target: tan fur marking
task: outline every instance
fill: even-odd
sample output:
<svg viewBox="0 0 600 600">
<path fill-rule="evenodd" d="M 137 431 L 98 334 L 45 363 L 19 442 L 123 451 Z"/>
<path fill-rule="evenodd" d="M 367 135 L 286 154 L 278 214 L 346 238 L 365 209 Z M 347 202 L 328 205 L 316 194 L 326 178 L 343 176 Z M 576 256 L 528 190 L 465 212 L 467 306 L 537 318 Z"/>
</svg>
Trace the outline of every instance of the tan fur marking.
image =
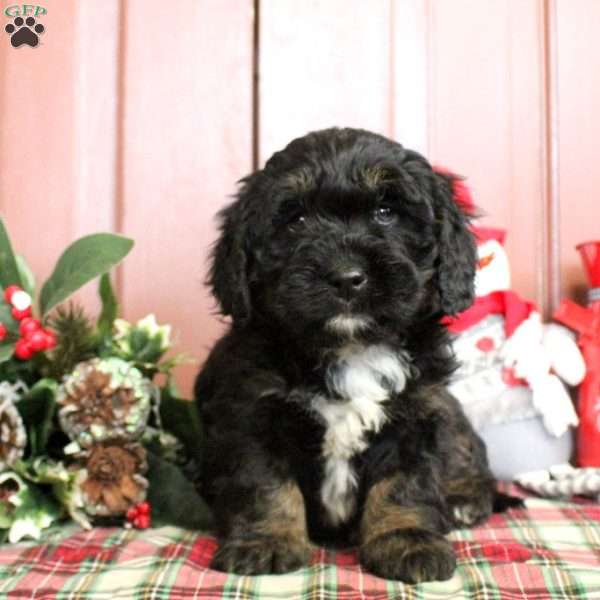
<svg viewBox="0 0 600 600">
<path fill-rule="evenodd" d="M 481 481 L 476 479 L 455 479 L 447 482 L 446 485 L 446 494 L 452 496 L 460 496 L 477 498 L 481 493 Z"/>
<path fill-rule="evenodd" d="M 311 190 L 315 185 L 313 178 L 305 171 L 296 171 L 286 175 L 285 183 L 290 187 L 292 191 L 297 192 L 306 192 Z"/>
<path fill-rule="evenodd" d="M 422 514 L 418 509 L 402 507 L 392 501 L 390 497 L 392 489 L 396 482 L 396 478 L 389 478 L 379 482 L 372 487 L 367 496 L 361 523 L 361 536 L 363 543 L 368 543 L 390 532 L 403 529 L 417 529 L 423 527 Z"/>
<path fill-rule="evenodd" d="M 387 169 L 379 167 L 374 167 L 368 168 L 363 172 L 363 182 L 367 188 L 371 189 L 375 189 L 381 184 L 392 180 L 391 173 Z"/>
<path fill-rule="evenodd" d="M 280 539 L 287 538 L 291 543 L 300 544 L 308 544 L 308 538 L 304 500 L 301 492 L 296 483 L 292 482 L 286 482 L 273 492 L 269 500 L 269 510 L 265 518 L 256 524 L 257 533 L 273 536 Z"/>
</svg>

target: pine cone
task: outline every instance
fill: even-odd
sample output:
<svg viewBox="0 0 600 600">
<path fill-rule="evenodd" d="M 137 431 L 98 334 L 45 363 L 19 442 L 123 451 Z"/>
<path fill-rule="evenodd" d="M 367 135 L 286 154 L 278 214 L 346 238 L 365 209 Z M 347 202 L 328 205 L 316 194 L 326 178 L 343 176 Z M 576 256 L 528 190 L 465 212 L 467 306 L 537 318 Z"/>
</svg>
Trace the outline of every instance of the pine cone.
<svg viewBox="0 0 600 600">
<path fill-rule="evenodd" d="M 0 393 L 0 472 L 12 465 L 23 456 L 27 440 L 25 429 L 20 415 L 11 398 L 3 397 Z"/>
<path fill-rule="evenodd" d="M 59 388 L 57 401 L 62 407 L 59 412 L 59 421 L 64 432 L 82 447 L 87 447 L 98 441 L 113 439 L 134 440 L 143 432 L 149 416 L 151 383 L 143 377 L 140 371 L 127 362 L 117 358 L 101 359 L 95 358 L 78 364 L 72 373 L 64 378 L 63 383 Z"/>
<path fill-rule="evenodd" d="M 80 485 L 85 511 L 92 516 L 105 517 L 112 517 L 125 514 L 127 510 L 136 504 L 145 500 L 148 481 L 142 476 L 147 470 L 146 453 L 143 447 L 139 444 L 116 441 L 99 443 L 84 451 L 78 456 L 85 473 Z"/>
</svg>

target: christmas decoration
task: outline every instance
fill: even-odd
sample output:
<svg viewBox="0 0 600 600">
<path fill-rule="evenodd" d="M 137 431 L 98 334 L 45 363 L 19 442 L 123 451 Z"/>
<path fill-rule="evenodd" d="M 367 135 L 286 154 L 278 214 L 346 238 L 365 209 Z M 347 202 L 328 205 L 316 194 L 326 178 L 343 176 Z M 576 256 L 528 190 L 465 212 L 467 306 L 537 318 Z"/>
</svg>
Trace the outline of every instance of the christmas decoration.
<svg viewBox="0 0 600 600">
<path fill-rule="evenodd" d="M 81 446 L 86 447 L 94 442 L 109 439 L 133 440 L 138 437 L 146 426 L 150 410 L 151 384 L 132 364 L 118 358 L 113 357 L 104 359 L 95 358 L 77 365 L 73 372 L 66 376 L 58 391 L 57 402 L 61 407 L 59 411 L 59 421 L 64 432 Z"/>
<path fill-rule="evenodd" d="M 158 324 L 155 315 L 149 315 L 132 324 L 120 318 L 108 271 L 128 253 L 133 241 L 110 234 L 95 234 L 76 241 L 61 255 L 53 271 L 36 296 L 34 279 L 24 259 L 14 255 L 6 229 L 0 218 L 0 254 L 2 258 L 0 308 L 0 537 L 14 543 L 24 538 L 40 539 L 44 530 L 69 517 L 85 529 L 108 523 L 143 529 L 155 523 L 198 527 L 209 522 L 208 509 L 182 471 L 186 463 L 200 459 L 202 435 L 193 403 L 179 398 L 173 383 L 172 369 L 184 359 L 180 355 L 164 358 L 171 346 L 169 325 Z M 101 312 L 95 323 L 75 301 L 65 304 L 73 293 L 98 276 Z"/>
<path fill-rule="evenodd" d="M 47 528 L 60 517 L 60 508 L 52 499 L 46 496 L 37 488 L 15 473 L 10 471 L 0 472 L 0 529 L 8 532 L 8 539 L 11 543 L 15 543 L 26 537 L 30 537 L 34 539 L 40 539 L 42 530 Z"/>
<path fill-rule="evenodd" d="M 547 470 L 541 470 L 523 473 L 515 477 L 515 481 L 523 487 L 543 496 L 568 498 L 575 495 L 589 496 L 598 499 L 600 495 L 600 469 L 594 468 L 575 468 L 567 463 L 552 466 Z"/>
<path fill-rule="evenodd" d="M 73 370 L 77 364 L 93 357 L 98 353 L 98 340 L 92 324 L 81 307 L 71 303 L 67 307 L 59 306 L 49 319 L 50 329 L 55 332 L 53 350 L 49 355 L 49 362 L 46 368 L 45 375 L 58 379 Z"/>
<path fill-rule="evenodd" d="M 115 333 L 112 339 L 114 354 L 130 361 L 150 364 L 156 361 L 170 346 L 170 325 L 159 326 L 154 315 L 150 314 L 133 325 L 121 319 L 115 319 Z"/>
<path fill-rule="evenodd" d="M 146 451 L 141 445 L 115 441 L 97 444 L 79 454 L 78 459 L 82 464 L 85 474 L 80 483 L 85 512 L 93 516 L 119 516 L 126 515 L 130 509 L 145 499 L 148 482 L 143 476 L 147 472 Z"/>
<path fill-rule="evenodd" d="M 502 245 L 505 235 L 505 231 L 489 228 L 473 228 L 478 242 L 479 263 L 476 278 L 476 299 L 473 305 L 457 317 L 448 321 L 448 328 L 457 335 L 453 348 L 462 364 L 451 386 L 452 391 L 463 403 L 466 411 L 477 426 L 541 414 L 546 430 L 556 438 L 565 433 L 569 426 L 577 426 L 577 418 L 570 398 L 559 376 L 570 385 L 576 385 L 584 375 L 585 369 L 581 356 L 571 336 L 565 329 L 553 324 L 544 326 L 533 303 L 522 299 L 510 289 L 510 273 L 507 255 Z M 527 393 L 509 394 L 510 390 L 517 387 L 526 388 Z"/>
<path fill-rule="evenodd" d="M 461 403 L 466 413 L 486 443 L 493 472 L 500 479 L 511 479 L 516 473 L 529 469 L 547 467 L 556 462 L 568 460 L 571 450 L 571 438 L 567 429 L 577 424 L 577 417 L 565 385 L 578 385 L 585 373 L 585 364 L 570 332 L 557 324 L 543 324 L 539 313 L 533 303 L 523 299 L 510 289 L 510 265 L 503 245 L 506 234 L 504 230 L 486 227 L 471 227 L 477 241 L 478 261 L 475 283 L 476 299 L 471 307 L 456 317 L 443 320 L 454 336 L 453 348 L 460 365 L 450 385 L 451 390 Z M 455 198 L 472 214 L 476 213 L 473 201 L 463 181 L 454 190 Z"/>
<path fill-rule="evenodd" d="M 578 343 L 582 351 L 587 369 L 587 373 L 579 390 L 578 408 L 580 424 L 577 434 L 577 458 L 578 464 L 585 467 L 600 466 L 600 241 L 578 244 L 577 249 L 580 253 L 591 288 L 588 292 L 588 307 L 584 308 L 569 300 L 565 300 L 554 314 L 554 318 L 579 333 Z"/>
<path fill-rule="evenodd" d="M 0 382 L 0 472 L 16 463 L 22 456 L 24 452 L 26 444 L 26 434 L 22 419 L 15 405 L 15 400 L 19 399 L 20 384 L 12 385 L 7 382 Z"/>
<path fill-rule="evenodd" d="M 126 514 L 127 524 L 138 529 L 147 529 L 151 524 L 151 508 L 148 502 L 144 501 L 130 508 Z"/>
</svg>

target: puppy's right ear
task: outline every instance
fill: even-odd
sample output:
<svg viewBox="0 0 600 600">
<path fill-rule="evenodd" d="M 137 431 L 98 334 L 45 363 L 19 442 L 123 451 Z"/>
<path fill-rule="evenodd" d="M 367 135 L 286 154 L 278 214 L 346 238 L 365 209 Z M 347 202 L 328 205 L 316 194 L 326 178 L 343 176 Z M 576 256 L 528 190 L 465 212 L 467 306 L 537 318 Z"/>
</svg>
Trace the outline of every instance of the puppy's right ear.
<svg viewBox="0 0 600 600">
<path fill-rule="evenodd" d="M 246 238 L 248 228 L 244 216 L 243 199 L 239 199 L 219 212 L 221 234 L 214 248 L 208 283 L 212 286 L 213 293 L 220 305 L 222 314 L 231 316 L 236 323 L 243 323 L 249 319 L 251 310 L 250 295 L 248 280 L 248 242 Z"/>
<path fill-rule="evenodd" d="M 435 167 L 433 185 L 436 217 L 439 228 L 438 236 L 439 254 L 437 273 L 438 289 L 440 296 L 440 306 L 443 313 L 448 316 L 452 316 L 468 308 L 475 298 L 474 282 L 476 270 L 477 255 L 474 237 L 468 226 L 470 218 L 474 216 L 475 209 L 468 191 L 457 175 Z"/>
</svg>

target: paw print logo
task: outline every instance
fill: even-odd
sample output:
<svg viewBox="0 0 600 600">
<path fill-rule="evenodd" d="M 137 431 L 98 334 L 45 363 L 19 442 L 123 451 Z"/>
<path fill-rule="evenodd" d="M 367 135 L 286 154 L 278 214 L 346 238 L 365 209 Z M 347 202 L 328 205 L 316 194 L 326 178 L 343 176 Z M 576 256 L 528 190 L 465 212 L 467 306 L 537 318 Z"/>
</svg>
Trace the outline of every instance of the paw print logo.
<svg viewBox="0 0 600 600">
<path fill-rule="evenodd" d="M 16 48 L 24 44 L 35 47 L 39 44 L 39 38 L 38 34 L 41 34 L 46 30 L 42 24 L 37 24 L 34 18 L 30 16 L 25 20 L 21 17 L 16 17 L 13 22 L 6 25 L 5 28 L 6 33 L 10 34 L 11 45 Z"/>
</svg>

